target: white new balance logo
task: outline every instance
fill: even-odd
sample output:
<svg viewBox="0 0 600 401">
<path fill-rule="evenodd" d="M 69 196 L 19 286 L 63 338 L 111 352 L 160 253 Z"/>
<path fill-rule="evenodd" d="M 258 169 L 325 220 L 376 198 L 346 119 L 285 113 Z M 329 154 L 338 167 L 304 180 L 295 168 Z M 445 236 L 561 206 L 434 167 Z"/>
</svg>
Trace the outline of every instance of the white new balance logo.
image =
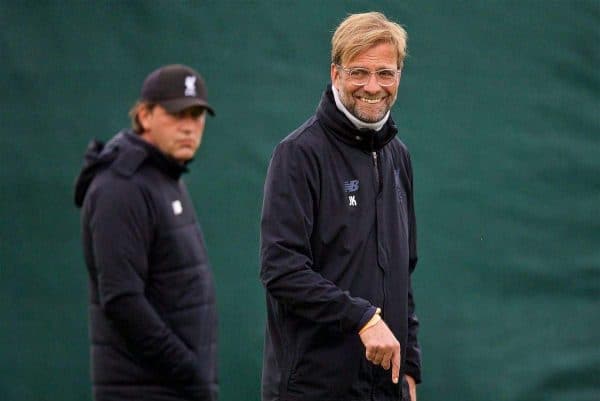
<svg viewBox="0 0 600 401">
<path fill-rule="evenodd" d="M 194 76 L 187 76 L 185 79 L 185 85 L 186 87 L 185 92 L 185 96 L 196 96 L 196 89 L 195 85 L 196 81 L 196 77 Z"/>
<path fill-rule="evenodd" d="M 350 195 L 349 197 L 348 195 L 349 205 L 349 206 L 353 206 L 353 207 L 357 206 L 357 202 L 355 198 L 355 195 Z"/>
<path fill-rule="evenodd" d="M 181 200 L 176 200 L 172 202 L 172 206 L 174 214 L 176 215 L 180 215 L 182 212 L 183 211 L 181 202 L 179 201 Z"/>
</svg>

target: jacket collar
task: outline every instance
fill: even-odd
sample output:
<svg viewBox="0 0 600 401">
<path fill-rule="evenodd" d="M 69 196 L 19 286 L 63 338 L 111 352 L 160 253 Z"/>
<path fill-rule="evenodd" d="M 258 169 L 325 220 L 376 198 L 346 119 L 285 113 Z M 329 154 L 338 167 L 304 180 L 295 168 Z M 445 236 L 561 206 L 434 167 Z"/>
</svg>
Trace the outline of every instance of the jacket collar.
<svg viewBox="0 0 600 401">
<path fill-rule="evenodd" d="M 188 171 L 187 164 L 183 165 L 166 156 L 155 147 L 143 140 L 131 130 L 123 130 L 106 143 L 96 140 L 91 141 L 85 153 L 84 163 L 75 183 L 74 199 L 77 206 L 81 207 L 88 189 L 96 175 L 101 171 L 109 166 L 122 175 L 130 176 L 144 163 L 149 163 L 177 181 L 183 173 Z"/>
<path fill-rule="evenodd" d="M 317 109 L 317 117 L 324 127 L 326 131 L 342 141 L 354 147 L 367 151 L 376 151 L 380 149 L 392 140 L 398 132 L 396 126 L 391 116 L 381 130 L 377 131 L 366 129 L 357 129 L 352 123 L 336 106 L 331 85 L 329 84 L 323 94 L 319 105 Z"/>
<path fill-rule="evenodd" d="M 179 179 L 182 174 L 188 171 L 187 165 L 191 162 L 191 160 L 183 164 L 179 163 L 171 158 L 162 153 L 159 149 L 144 140 L 132 131 L 129 130 L 123 134 L 129 142 L 134 146 L 144 150 L 146 154 L 146 160 L 174 179 Z"/>
</svg>

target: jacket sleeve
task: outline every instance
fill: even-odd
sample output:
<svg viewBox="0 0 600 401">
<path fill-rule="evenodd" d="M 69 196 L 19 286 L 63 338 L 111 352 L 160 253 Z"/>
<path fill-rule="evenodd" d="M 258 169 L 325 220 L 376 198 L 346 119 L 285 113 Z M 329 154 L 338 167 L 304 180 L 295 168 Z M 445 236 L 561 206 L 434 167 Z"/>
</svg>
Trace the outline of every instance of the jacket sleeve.
<svg viewBox="0 0 600 401">
<path fill-rule="evenodd" d="M 352 296 L 318 273 L 315 269 L 311 246 L 311 239 L 318 202 L 319 169 L 310 152 L 291 141 L 287 141 L 280 144 L 275 150 L 268 170 L 265 184 L 261 224 L 261 280 L 268 293 L 292 313 L 318 323 L 336 323 L 344 331 L 358 331 L 372 316 L 376 310 L 368 301 Z"/>
<path fill-rule="evenodd" d="M 417 337 L 419 325 L 418 319 L 415 313 L 415 305 L 413 295 L 412 286 L 409 279 L 408 310 L 408 332 L 406 356 L 406 365 L 405 372 L 412 377 L 417 383 L 421 383 L 421 349 Z"/>
<path fill-rule="evenodd" d="M 97 282 L 101 306 L 105 314 L 109 318 L 126 341 L 129 348 L 141 361 L 156 369 L 159 373 L 172 380 L 188 382 L 194 380 L 199 369 L 197 358 L 161 318 L 145 296 L 145 288 L 148 276 L 148 257 L 152 234 L 152 225 L 149 204 L 138 187 L 125 179 L 117 179 L 95 191 L 91 200 L 89 226 L 97 275 Z"/>
<path fill-rule="evenodd" d="M 419 325 L 419 321 L 415 313 L 415 305 L 412 286 L 412 274 L 416 268 L 417 260 L 417 240 L 416 219 L 414 207 L 413 180 L 413 176 L 410 158 L 407 152 L 407 169 L 409 176 L 410 184 L 409 207 L 409 272 L 408 295 L 408 333 L 406 355 L 406 365 L 405 372 L 412 377 L 417 383 L 421 383 L 421 349 L 417 337 Z"/>
</svg>

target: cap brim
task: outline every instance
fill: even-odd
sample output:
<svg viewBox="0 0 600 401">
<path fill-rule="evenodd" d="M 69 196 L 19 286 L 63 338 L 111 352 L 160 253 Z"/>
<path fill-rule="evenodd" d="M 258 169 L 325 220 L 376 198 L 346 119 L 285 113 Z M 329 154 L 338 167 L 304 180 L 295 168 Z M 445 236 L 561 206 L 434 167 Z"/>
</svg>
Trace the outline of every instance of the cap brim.
<svg viewBox="0 0 600 401">
<path fill-rule="evenodd" d="M 198 106 L 203 108 L 207 110 L 210 115 L 214 116 L 215 113 L 211 106 L 204 100 L 192 97 L 182 98 L 159 102 L 162 107 L 170 113 L 177 113 L 188 108 Z"/>
</svg>

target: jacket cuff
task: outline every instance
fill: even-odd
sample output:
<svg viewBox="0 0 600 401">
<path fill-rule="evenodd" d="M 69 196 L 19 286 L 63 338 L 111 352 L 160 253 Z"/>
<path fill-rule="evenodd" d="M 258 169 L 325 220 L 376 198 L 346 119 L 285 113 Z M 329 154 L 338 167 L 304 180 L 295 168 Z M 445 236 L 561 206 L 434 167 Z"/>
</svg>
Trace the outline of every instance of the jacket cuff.
<svg viewBox="0 0 600 401">
<path fill-rule="evenodd" d="M 367 310 L 362 316 L 357 326 L 356 332 L 357 332 L 363 328 L 373 317 L 377 312 L 377 308 L 374 306 L 370 306 Z"/>
<path fill-rule="evenodd" d="M 417 384 L 421 383 L 421 374 L 420 367 L 414 365 L 414 364 L 407 360 L 405 363 L 404 374 L 410 376 L 414 379 L 416 384 Z"/>
</svg>

